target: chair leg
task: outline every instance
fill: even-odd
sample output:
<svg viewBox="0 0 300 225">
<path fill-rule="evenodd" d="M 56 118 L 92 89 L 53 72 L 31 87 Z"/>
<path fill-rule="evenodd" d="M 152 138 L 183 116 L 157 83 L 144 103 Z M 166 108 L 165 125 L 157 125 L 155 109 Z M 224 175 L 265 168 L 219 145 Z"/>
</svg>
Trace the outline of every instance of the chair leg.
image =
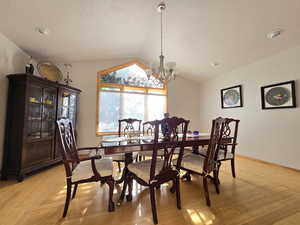
<svg viewBox="0 0 300 225">
<path fill-rule="evenodd" d="M 152 213 L 153 219 L 153 223 L 156 224 L 158 223 L 157 214 L 156 205 L 155 194 L 155 190 L 153 186 L 150 186 L 150 197 L 151 203 Z"/>
<path fill-rule="evenodd" d="M 118 162 L 118 166 L 119 174 L 121 171 L 121 165 L 119 160 Z"/>
<path fill-rule="evenodd" d="M 69 179 L 67 179 L 67 186 L 66 199 L 64 209 L 63 216 L 64 218 L 67 214 L 68 209 L 71 198 L 71 194 L 72 188 L 71 180 Z"/>
<path fill-rule="evenodd" d="M 236 178 L 235 167 L 235 159 L 233 159 L 235 158 L 231 159 L 231 163 L 232 175 L 235 179 Z"/>
<path fill-rule="evenodd" d="M 127 201 L 132 201 L 132 191 L 133 183 L 133 179 L 130 175 L 128 178 L 128 194 L 126 196 Z"/>
<path fill-rule="evenodd" d="M 217 194 L 219 194 L 220 193 L 219 188 L 219 184 L 218 173 L 216 169 L 214 172 L 213 170 L 213 174 L 214 182 Z"/>
<path fill-rule="evenodd" d="M 178 176 L 175 180 L 176 189 L 176 193 L 177 207 L 179 209 L 181 209 L 181 205 L 180 190 L 180 183 L 179 178 Z"/>
<path fill-rule="evenodd" d="M 72 199 L 74 199 L 76 195 L 78 184 L 75 184 L 72 196 Z"/>
<path fill-rule="evenodd" d="M 109 186 L 109 195 L 108 210 L 109 212 L 113 212 L 115 210 L 115 206 L 113 200 L 114 182 L 115 183 L 113 178 L 112 178 L 108 180 L 107 183 Z"/>
<path fill-rule="evenodd" d="M 127 180 L 126 177 L 123 184 L 123 188 L 119 199 L 119 202 L 123 201 L 124 199 L 127 187 Z"/>
<path fill-rule="evenodd" d="M 171 185 L 170 191 L 171 193 L 175 193 L 177 187 L 176 186 L 176 182 L 174 179 L 172 182 L 172 187 Z"/>
<path fill-rule="evenodd" d="M 182 177 L 183 179 L 187 179 L 185 180 L 189 182 L 191 181 L 191 177 L 190 172 L 186 172 Z"/>
<path fill-rule="evenodd" d="M 211 205 L 209 196 L 208 187 L 207 177 L 205 176 L 204 175 L 203 180 L 204 192 L 206 200 L 206 202 L 207 206 L 211 207 L 209 206 Z"/>
<path fill-rule="evenodd" d="M 220 185 L 220 183 L 219 175 L 221 164 L 220 160 L 217 165 L 217 180 Z"/>
</svg>

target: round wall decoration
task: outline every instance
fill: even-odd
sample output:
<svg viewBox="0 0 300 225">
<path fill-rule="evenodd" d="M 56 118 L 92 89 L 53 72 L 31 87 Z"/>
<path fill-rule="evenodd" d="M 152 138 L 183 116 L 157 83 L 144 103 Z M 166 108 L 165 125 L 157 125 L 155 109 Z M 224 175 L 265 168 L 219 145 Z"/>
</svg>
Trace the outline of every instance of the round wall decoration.
<svg viewBox="0 0 300 225">
<path fill-rule="evenodd" d="M 287 88 L 283 87 L 275 87 L 271 89 L 266 93 L 265 99 L 266 97 L 266 102 L 271 105 L 275 106 L 279 106 L 284 104 L 288 102 L 291 96 L 290 92 Z"/>
<path fill-rule="evenodd" d="M 63 76 L 62 73 L 59 68 L 50 62 L 41 62 L 43 63 L 39 63 L 37 66 L 39 73 L 45 78 L 52 81 L 61 81 Z"/>
<path fill-rule="evenodd" d="M 234 105 L 238 103 L 240 99 L 240 95 L 238 91 L 234 89 L 229 89 L 231 90 L 226 91 L 223 96 L 223 100 L 226 105 Z"/>
</svg>

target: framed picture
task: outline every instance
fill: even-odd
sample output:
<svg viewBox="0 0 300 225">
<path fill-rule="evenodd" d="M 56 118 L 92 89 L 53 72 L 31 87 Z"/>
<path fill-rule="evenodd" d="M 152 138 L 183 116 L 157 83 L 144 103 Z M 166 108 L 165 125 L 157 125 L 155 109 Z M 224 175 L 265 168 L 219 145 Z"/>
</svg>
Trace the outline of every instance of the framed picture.
<svg viewBox="0 0 300 225">
<path fill-rule="evenodd" d="M 295 83 L 295 82 L 296 81 L 286 81 L 288 82 L 284 82 L 270 85 L 261 87 L 261 93 L 262 109 L 269 109 L 288 108 L 292 108 L 296 107 Z"/>
<path fill-rule="evenodd" d="M 230 88 L 221 89 L 221 107 L 224 108 L 234 108 L 241 107 L 243 106 L 242 95 L 242 86 L 240 85 L 236 85 L 238 86 L 228 87 Z"/>
</svg>

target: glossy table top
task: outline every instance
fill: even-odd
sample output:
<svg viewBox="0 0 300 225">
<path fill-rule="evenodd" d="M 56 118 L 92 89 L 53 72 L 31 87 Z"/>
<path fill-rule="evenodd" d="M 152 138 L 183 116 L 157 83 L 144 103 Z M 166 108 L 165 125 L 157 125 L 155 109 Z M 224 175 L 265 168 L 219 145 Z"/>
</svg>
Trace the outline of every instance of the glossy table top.
<svg viewBox="0 0 300 225">
<path fill-rule="evenodd" d="M 131 138 L 114 136 L 103 136 L 101 141 L 100 146 L 104 148 L 106 154 L 110 154 L 130 152 L 144 151 L 148 151 L 153 149 L 153 142 L 154 136 L 145 135 L 141 135 L 141 136 Z M 190 147 L 194 146 L 205 145 L 209 143 L 210 138 L 210 134 L 206 133 L 201 133 L 198 135 L 188 135 L 186 139 L 186 141 L 184 145 L 186 147 L 190 146 Z M 170 141 L 165 140 L 162 138 L 160 138 L 158 143 L 164 145 L 162 144 L 166 144 Z M 178 146 L 180 146 L 181 139 L 180 134 L 178 141 Z"/>
<path fill-rule="evenodd" d="M 114 136 L 103 136 L 100 144 L 102 147 L 121 146 L 126 146 L 133 145 L 131 146 L 138 145 L 145 145 L 153 143 L 154 136 L 146 135 L 142 135 L 130 138 L 123 136 L 120 137 L 116 135 Z M 186 142 L 201 140 L 209 140 L 210 138 L 210 134 L 208 133 L 202 133 L 198 135 L 187 135 Z M 166 143 L 169 141 L 166 141 L 162 136 L 159 140 L 160 143 Z M 182 135 L 179 134 L 179 138 L 178 141 L 179 143 L 182 139 L 181 140 Z"/>
</svg>

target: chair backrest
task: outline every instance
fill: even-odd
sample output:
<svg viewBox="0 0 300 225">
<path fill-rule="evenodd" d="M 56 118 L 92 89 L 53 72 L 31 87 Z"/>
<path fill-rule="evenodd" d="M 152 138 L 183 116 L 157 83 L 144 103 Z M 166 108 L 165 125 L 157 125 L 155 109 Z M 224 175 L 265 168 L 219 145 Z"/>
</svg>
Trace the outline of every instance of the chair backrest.
<svg viewBox="0 0 300 225">
<path fill-rule="evenodd" d="M 212 122 L 212 125 L 210 139 L 207 152 L 207 156 L 205 158 L 203 169 L 204 173 L 208 174 L 214 170 L 217 165 L 216 166 L 216 161 L 222 138 L 222 135 L 224 131 L 224 127 L 225 121 L 226 119 L 220 117 L 216 119 L 215 118 Z"/>
<path fill-rule="evenodd" d="M 68 119 L 63 118 L 56 121 L 56 127 L 58 135 L 58 137 L 60 145 L 60 149 L 67 176 L 67 177 L 72 175 L 72 172 L 76 167 L 79 163 L 79 157 L 77 149 L 76 141 L 73 128 L 72 121 Z"/>
<path fill-rule="evenodd" d="M 145 135 L 153 135 L 154 133 L 155 128 L 155 124 L 154 121 L 146 121 L 148 122 L 144 122 L 142 126 L 142 134 Z"/>
<path fill-rule="evenodd" d="M 224 154 L 225 158 L 228 150 L 229 150 L 228 147 L 232 148 L 231 149 L 231 153 L 234 154 L 235 154 L 235 149 L 237 142 L 238 129 L 240 120 L 235 119 L 231 118 L 225 118 L 223 135 L 221 136 L 224 138 L 232 138 L 231 141 L 230 146 L 226 145 L 221 145 L 220 148 L 221 149 L 225 151 L 225 156 Z"/>
<path fill-rule="evenodd" d="M 129 132 L 140 132 L 141 130 L 141 124 L 142 120 L 130 118 L 126 118 L 128 119 L 123 119 L 118 121 L 119 123 L 118 135 L 121 136 L 122 134 L 125 135 Z M 138 124 L 138 127 L 136 128 L 135 129 L 134 124 Z"/>
<path fill-rule="evenodd" d="M 179 169 L 182 160 L 184 148 L 184 144 L 185 144 L 188 127 L 190 121 L 182 118 L 173 117 L 171 118 L 166 118 L 162 120 L 157 120 L 152 122 L 155 128 L 154 131 L 154 145 L 152 155 L 152 159 L 150 173 L 150 180 L 156 180 L 156 176 L 163 176 L 172 170 L 173 165 L 172 164 L 175 148 L 180 148 L 180 151 L 178 157 L 176 168 Z M 164 152 L 163 162 L 163 166 L 161 170 L 158 175 L 154 173 L 155 171 L 157 159 L 157 151 L 162 148 Z M 167 124 L 168 128 L 168 137 L 170 138 L 164 139 L 160 139 L 159 135 L 159 131 L 161 127 L 161 124 Z M 178 131 L 180 126 L 184 127 L 182 134 L 179 135 Z"/>
</svg>

